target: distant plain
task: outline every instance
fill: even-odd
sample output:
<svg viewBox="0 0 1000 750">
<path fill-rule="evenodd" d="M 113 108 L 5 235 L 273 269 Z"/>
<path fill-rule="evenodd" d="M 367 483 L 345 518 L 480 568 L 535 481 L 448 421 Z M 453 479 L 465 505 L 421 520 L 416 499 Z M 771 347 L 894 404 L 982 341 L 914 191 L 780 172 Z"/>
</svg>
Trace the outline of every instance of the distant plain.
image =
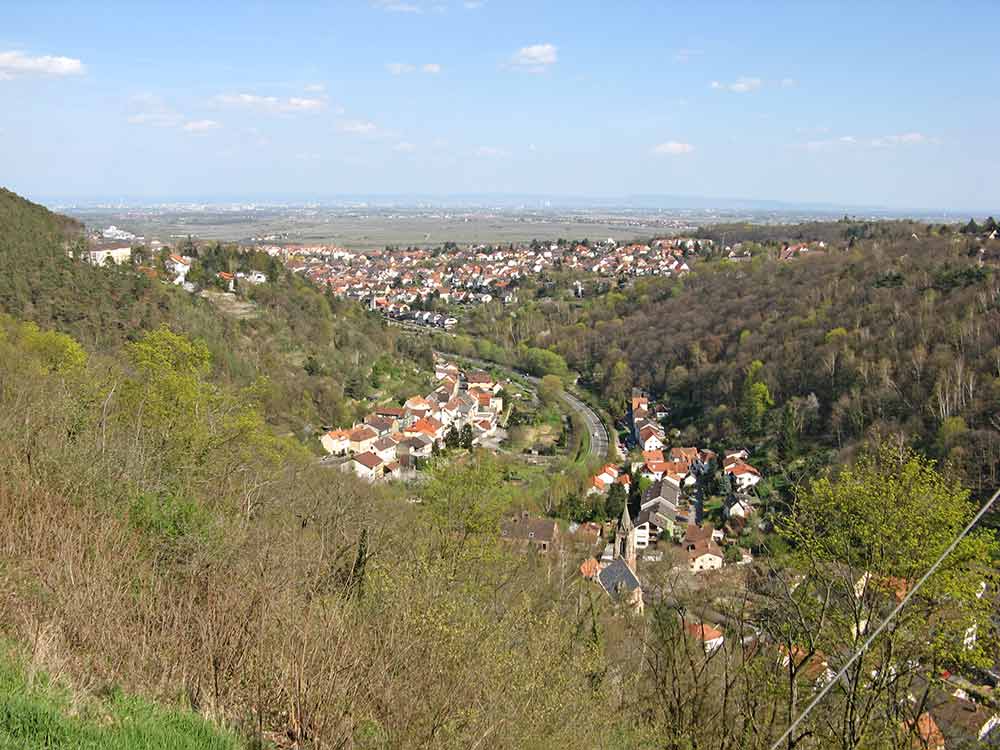
<svg viewBox="0 0 1000 750">
<path fill-rule="evenodd" d="M 273 242 L 338 245 L 358 249 L 382 248 L 387 245 L 406 246 L 425 246 L 453 242 L 464 245 L 529 242 L 534 239 L 543 240 L 592 238 L 622 241 L 680 230 L 684 222 L 642 219 L 637 217 L 581 217 L 470 213 L 437 215 L 413 212 L 346 213 L 342 212 L 266 211 L 239 212 L 199 211 L 156 212 L 133 210 L 70 211 L 92 230 L 114 225 L 149 239 L 158 239 L 166 243 L 190 235 L 197 239 L 248 242 Z"/>
</svg>

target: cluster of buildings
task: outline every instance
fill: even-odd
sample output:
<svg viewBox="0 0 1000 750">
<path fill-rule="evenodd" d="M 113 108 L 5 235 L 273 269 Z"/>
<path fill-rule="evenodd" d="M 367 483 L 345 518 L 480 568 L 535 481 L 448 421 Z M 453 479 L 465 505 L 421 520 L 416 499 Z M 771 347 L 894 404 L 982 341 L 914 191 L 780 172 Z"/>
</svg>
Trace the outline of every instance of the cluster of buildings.
<svg viewBox="0 0 1000 750">
<path fill-rule="evenodd" d="M 827 246 L 825 242 L 820 241 L 812 244 L 801 243 L 789 244 L 784 244 L 779 253 L 779 260 L 785 261 L 794 259 L 802 256 L 809 255 L 821 254 L 825 252 Z"/>
<path fill-rule="evenodd" d="M 637 392 L 631 397 L 630 422 L 634 441 L 641 450 L 641 458 L 622 468 L 613 464 L 604 465 L 589 481 L 588 495 L 607 494 L 616 483 L 628 491 L 635 480 L 645 486 L 638 505 L 619 526 L 619 534 L 630 534 L 636 550 L 643 551 L 663 540 L 670 543 L 670 553 L 692 573 L 721 569 L 726 561 L 723 545 L 739 536 L 754 510 L 756 499 L 750 490 L 761 480 L 761 473 L 748 462 L 749 454 L 743 449 L 725 452 L 720 467 L 718 454 L 705 448 L 677 446 L 667 448 L 661 420 L 667 416 L 666 410 L 652 405 L 647 396 Z M 723 529 L 704 523 L 704 479 L 722 476 L 721 492 L 724 496 L 723 516 L 725 520 Z M 608 544 L 593 572 L 595 576 L 619 557 L 613 545 Z M 752 561 L 749 551 L 737 548 L 738 555 L 729 555 L 729 560 L 740 564 Z M 662 549 L 653 554 L 650 549 L 649 558 L 662 559 Z"/>
<path fill-rule="evenodd" d="M 602 276 L 662 276 L 681 275 L 690 271 L 687 258 L 712 244 L 710 240 L 672 238 L 656 240 L 650 244 L 636 243 L 620 245 L 613 240 L 591 243 L 540 243 L 500 246 L 475 245 L 461 248 L 453 244 L 433 250 L 416 248 L 355 251 L 328 245 L 266 245 L 262 250 L 282 259 L 289 268 L 331 288 L 336 295 L 357 300 L 392 317 L 406 317 L 417 307 L 438 299 L 449 304 L 474 305 L 498 301 L 508 305 L 517 301 L 516 288 L 520 280 L 552 270 L 574 270 Z"/>
<path fill-rule="evenodd" d="M 137 241 L 141 241 L 143 238 L 125 230 L 119 228 L 114 225 L 110 225 L 100 233 L 101 238 L 105 240 L 130 242 Z"/>
<path fill-rule="evenodd" d="M 618 466 L 609 463 L 600 469 L 600 471 L 591 478 L 588 490 L 588 494 L 607 494 L 612 486 L 616 484 L 622 485 L 626 492 L 631 488 L 631 477 L 629 473 L 621 470 Z"/>
<path fill-rule="evenodd" d="M 470 443 L 476 445 L 491 437 L 498 436 L 499 424 L 503 410 L 502 385 L 489 374 L 479 370 L 463 370 L 456 365 L 439 359 L 435 364 L 435 388 L 425 396 L 413 395 L 400 406 L 378 406 L 360 422 L 349 428 L 330 430 L 321 436 L 320 441 L 327 454 L 350 457 L 342 466 L 361 478 L 371 482 L 385 478 L 405 478 L 415 473 L 422 459 L 427 459 L 438 449 L 443 448 L 452 430 L 457 437 L 465 432 Z"/>
<path fill-rule="evenodd" d="M 639 393 L 633 393 L 630 404 L 630 424 L 633 440 L 644 451 L 661 450 L 666 444 L 665 434 L 661 422 L 668 414 L 665 409 L 652 407 L 648 397 Z"/>
</svg>

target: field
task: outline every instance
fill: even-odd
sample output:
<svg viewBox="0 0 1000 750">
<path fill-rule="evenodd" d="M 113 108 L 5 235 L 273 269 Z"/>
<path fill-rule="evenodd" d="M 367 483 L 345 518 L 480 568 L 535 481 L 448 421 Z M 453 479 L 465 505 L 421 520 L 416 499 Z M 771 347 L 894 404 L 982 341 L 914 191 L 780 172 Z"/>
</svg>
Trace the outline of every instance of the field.
<svg viewBox="0 0 1000 750">
<path fill-rule="evenodd" d="M 148 239 L 158 239 L 166 244 L 188 236 L 209 240 L 335 244 L 354 249 L 382 248 L 387 245 L 428 246 L 451 242 L 462 244 L 527 242 L 533 240 L 612 238 L 622 241 L 682 230 L 688 223 L 673 218 L 627 214 L 565 214 L 476 211 L 432 212 L 414 210 L 362 212 L 335 210 L 308 210 L 302 209 L 235 211 L 159 211 L 150 209 L 84 210 L 67 209 L 68 213 L 84 222 L 92 229 L 114 225 Z"/>
</svg>

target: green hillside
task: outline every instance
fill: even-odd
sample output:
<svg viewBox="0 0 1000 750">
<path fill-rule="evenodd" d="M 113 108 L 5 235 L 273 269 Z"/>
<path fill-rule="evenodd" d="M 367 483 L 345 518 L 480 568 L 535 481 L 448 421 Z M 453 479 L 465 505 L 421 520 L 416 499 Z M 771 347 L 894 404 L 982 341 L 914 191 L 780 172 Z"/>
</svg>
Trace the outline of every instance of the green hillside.
<svg viewBox="0 0 1000 750">
<path fill-rule="evenodd" d="M 386 374 L 387 370 L 429 365 L 429 349 L 401 349 L 394 332 L 357 305 L 335 300 L 265 255 L 241 254 L 218 245 L 201 249 L 206 264 L 229 262 L 268 269 L 270 281 L 241 295 L 242 303 L 252 314 L 235 316 L 225 307 L 149 276 L 157 273 L 164 279 L 163 257 L 137 248 L 135 264 L 97 268 L 77 259 L 85 247 L 79 224 L 4 190 L 0 194 L 0 311 L 70 334 L 92 352 L 113 354 L 145 332 L 164 324 L 205 342 L 212 354 L 214 377 L 238 387 L 254 387 L 261 396 L 268 421 L 296 432 L 326 424 L 344 424 L 363 411 L 369 396 L 396 394 L 379 390 L 395 383 Z"/>
<path fill-rule="evenodd" d="M 124 694 L 119 690 L 111 690 L 100 696 L 75 694 L 49 679 L 43 671 L 28 676 L 22 664 L 14 658 L 3 657 L 0 661 L 0 747 L 4 750 L 22 750 L 26 748 L 44 748 L 51 750 L 233 750 L 246 746 L 236 736 L 222 731 L 189 711 L 162 708 L 142 699 Z"/>
</svg>

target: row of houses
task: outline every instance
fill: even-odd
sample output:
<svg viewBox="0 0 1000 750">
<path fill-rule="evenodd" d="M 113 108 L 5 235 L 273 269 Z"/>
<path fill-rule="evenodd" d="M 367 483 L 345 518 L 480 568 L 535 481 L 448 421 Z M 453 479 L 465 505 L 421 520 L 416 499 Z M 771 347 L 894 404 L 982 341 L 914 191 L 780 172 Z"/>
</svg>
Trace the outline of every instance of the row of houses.
<svg viewBox="0 0 1000 750">
<path fill-rule="evenodd" d="M 439 299 L 450 304 L 475 305 L 497 301 L 510 305 L 517 301 L 516 289 L 521 280 L 555 270 L 578 271 L 605 277 L 659 276 L 679 276 L 691 271 L 688 260 L 712 241 L 687 238 L 662 238 L 649 243 L 620 244 L 611 238 L 598 242 L 538 242 L 492 246 L 477 244 L 461 247 L 450 243 L 440 248 L 375 249 L 359 251 L 328 245 L 271 245 L 261 247 L 266 252 L 282 259 L 291 270 L 308 276 L 318 283 L 328 285 L 336 295 L 387 308 Z"/>
<path fill-rule="evenodd" d="M 464 371 L 453 364 L 438 360 L 435 365 L 435 388 L 425 396 L 413 395 L 400 406 L 388 405 L 378 406 L 361 421 L 349 428 L 329 430 L 319 440 L 327 454 L 351 457 L 343 466 L 368 482 L 384 478 L 401 478 L 414 473 L 419 460 L 431 457 L 435 447 L 443 447 L 450 430 L 460 431 L 466 428 L 471 432 L 473 445 L 496 434 L 504 407 L 500 383 L 487 373 L 476 370 Z"/>
</svg>

